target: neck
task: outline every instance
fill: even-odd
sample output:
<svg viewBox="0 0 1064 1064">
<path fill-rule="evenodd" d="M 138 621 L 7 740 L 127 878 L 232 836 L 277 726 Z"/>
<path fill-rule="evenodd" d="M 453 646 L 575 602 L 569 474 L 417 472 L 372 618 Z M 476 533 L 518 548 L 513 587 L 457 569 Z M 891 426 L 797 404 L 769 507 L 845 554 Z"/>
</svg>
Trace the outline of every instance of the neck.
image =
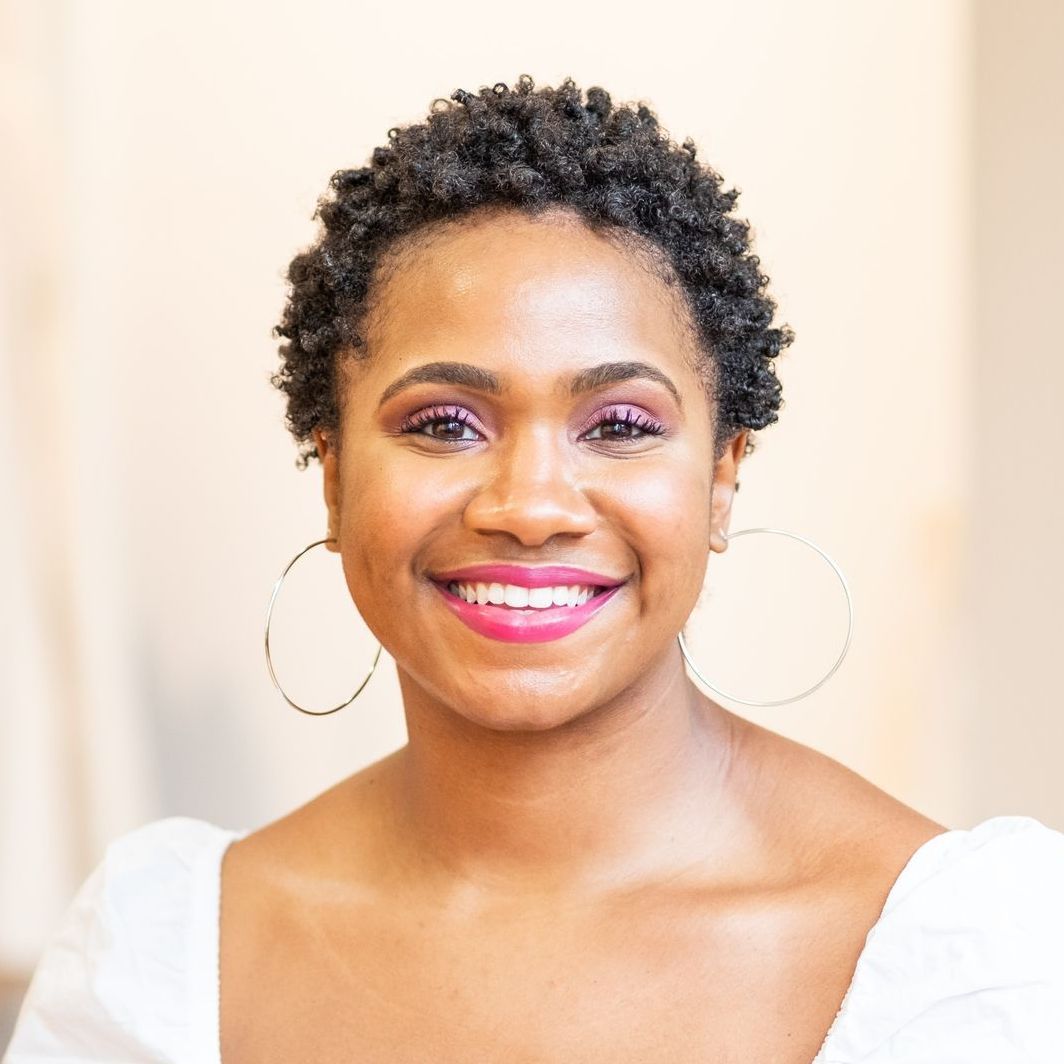
<svg viewBox="0 0 1064 1064">
<path fill-rule="evenodd" d="M 434 700 L 400 669 L 409 741 L 400 753 L 395 799 L 403 836 L 411 841 L 419 874 L 457 880 L 499 893 L 615 888 L 678 874 L 712 853 L 730 828 L 726 786 L 734 736 L 734 716 L 700 695 L 684 674 L 677 647 L 674 653 L 645 675 L 639 686 L 561 726 L 541 731 L 498 731 L 472 722 Z"/>
</svg>

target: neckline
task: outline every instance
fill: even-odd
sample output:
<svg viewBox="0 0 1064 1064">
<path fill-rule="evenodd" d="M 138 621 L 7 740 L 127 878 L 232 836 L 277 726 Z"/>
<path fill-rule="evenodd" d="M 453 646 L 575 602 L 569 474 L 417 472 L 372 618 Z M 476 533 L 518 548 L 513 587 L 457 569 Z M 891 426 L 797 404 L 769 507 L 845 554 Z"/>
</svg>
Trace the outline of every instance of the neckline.
<svg viewBox="0 0 1064 1064">
<path fill-rule="evenodd" d="M 203 1005 L 205 1014 L 201 1041 L 209 1064 L 221 1064 L 220 999 L 220 932 L 222 863 L 231 844 L 249 835 L 251 829 L 222 831 L 222 846 L 212 853 L 209 867 L 209 902 L 204 918 L 209 933 L 202 937 L 208 944 L 208 955 L 201 960 L 206 978 L 200 983 L 208 989 Z M 815 1055 L 809 1064 L 827 1064 L 824 1054 L 849 1021 L 852 1014 L 851 1004 L 855 989 L 861 982 L 879 931 L 886 917 L 898 900 L 899 895 L 928 853 L 937 848 L 943 839 L 963 833 L 967 830 L 954 828 L 938 833 L 925 841 L 913 851 L 892 882 L 878 916 L 867 932 L 849 983 L 834 1017 Z"/>
<path fill-rule="evenodd" d="M 202 1027 L 192 1041 L 202 1047 L 203 1059 L 207 1064 L 221 1064 L 220 1005 L 221 992 L 220 935 L 222 864 L 230 846 L 251 833 L 251 829 L 223 830 L 221 844 L 212 852 L 206 869 L 208 885 L 205 920 L 209 932 L 200 938 L 205 943 L 206 955 L 200 958 L 204 977 L 200 982 L 206 989 L 202 1017 Z"/>
<path fill-rule="evenodd" d="M 936 849 L 941 839 L 954 836 L 968 829 L 954 829 L 944 830 L 926 840 L 913 851 L 895 878 L 885 898 L 879 914 L 865 935 L 865 940 L 856 962 L 852 976 L 834 1017 L 815 1055 L 810 1064 L 827 1064 L 825 1054 L 830 1044 L 841 1032 L 852 1016 L 851 1004 L 855 988 L 862 982 L 861 975 L 870 963 L 869 959 L 877 937 L 887 915 L 894 907 L 902 890 L 931 850 Z"/>
</svg>

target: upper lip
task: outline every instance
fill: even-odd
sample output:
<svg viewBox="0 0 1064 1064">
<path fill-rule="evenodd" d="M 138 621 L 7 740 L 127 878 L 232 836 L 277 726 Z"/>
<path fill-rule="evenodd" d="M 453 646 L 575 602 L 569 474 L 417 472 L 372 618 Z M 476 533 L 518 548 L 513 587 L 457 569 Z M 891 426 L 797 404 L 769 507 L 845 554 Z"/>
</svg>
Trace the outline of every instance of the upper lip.
<svg viewBox="0 0 1064 1064">
<path fill-rule="evenodd" d="M 445 584 L 451 582 L 473 582 L 511 584 L 528 587 L 586 585 L 609 588 L 624 583 L 624 578 L 619 579 L 577 567 L 559 566 L 528 567 L 504 563 L 486 563 L 429 574 L 432 579 Z"/>
</svg>

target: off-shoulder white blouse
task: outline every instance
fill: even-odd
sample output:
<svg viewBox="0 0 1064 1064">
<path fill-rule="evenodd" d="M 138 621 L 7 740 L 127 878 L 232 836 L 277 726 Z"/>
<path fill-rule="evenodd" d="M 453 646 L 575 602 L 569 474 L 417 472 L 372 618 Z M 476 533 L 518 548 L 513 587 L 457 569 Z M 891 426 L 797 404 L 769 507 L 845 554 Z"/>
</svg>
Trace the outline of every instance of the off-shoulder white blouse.
<svg viewBox="0 0 1064 1064">
<path fill-rule="evenodd" d="M 1007 815 L 935 836 L 915 851 L 894 883 L 878 919 L 869 932 L 841 1006 L 812 1064 L 1058 1064 L 1064 1063 L 1064 835 L 1029 816 Z M 230 842 L 245 835 L 196 819 L 176 817 L 153 822 L 117 839 L 79 891 L 35 972 L 3 1064 L 70 1064 L 144 1062 L 220 1064 L 218 1008 L 218 927 L 221 859 Z"/>
</svg>

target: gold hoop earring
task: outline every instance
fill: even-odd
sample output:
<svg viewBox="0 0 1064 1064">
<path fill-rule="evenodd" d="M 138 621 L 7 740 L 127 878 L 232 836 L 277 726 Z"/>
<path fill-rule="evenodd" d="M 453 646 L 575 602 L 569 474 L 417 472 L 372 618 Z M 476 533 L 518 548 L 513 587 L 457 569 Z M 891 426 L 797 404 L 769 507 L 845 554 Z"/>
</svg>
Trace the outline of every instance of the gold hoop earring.
<svg viewBox="0 0 1064 1064">
<path fill-rule="evenodd" d="M 298 560 L 316 546 L 337 541 L 333 538 L 326 538 L 312 543 L 297 553 L 285 567 L 274 586 L 266 612 L 265 635 L 265 652 L 267 667 L 271 681 L 288 704 L 302 713 L 313 716 L 323 716 L 336 712 L 350 704 L 363 690 L 374 672 L 381 655 L 382 647 L 379 643 L 369 672 L 349 699 L 337 706 L 324 710 L 310 710 L 295 702 L 287 695 L 277 678 L 273 666 L 270 649 L 270 627 L 274 603 L 286 576 Z"/>
<path fill-rule="evenodd" d="M 683 658 L 697 678 L 712 691 L 728 700 L 752 706 L 763 707 L 777 706 L 802 699 L 817 690 L 836 672 L 848 652 L 854 627 L 854 611 L 852 595 L 841 569 L 824 551 L 811 541 L 797 534 L 774 528 L 748 528 L 728 534 L 721 532 L 726 541 L 745 535 L 762 532 L 783 535 L 801 542 L 815 550 L 832 568 L 839 580 L 846 595 L 848 611 L 848 629 L 844 645 L 835 662 L 826 674 L 812 686 L 798 694 L 787 698 L 767 701 L 746 700 L 723 691 L 708 681 L 691 658 L 681 630 L 677 637 Z"/>
</svg>

